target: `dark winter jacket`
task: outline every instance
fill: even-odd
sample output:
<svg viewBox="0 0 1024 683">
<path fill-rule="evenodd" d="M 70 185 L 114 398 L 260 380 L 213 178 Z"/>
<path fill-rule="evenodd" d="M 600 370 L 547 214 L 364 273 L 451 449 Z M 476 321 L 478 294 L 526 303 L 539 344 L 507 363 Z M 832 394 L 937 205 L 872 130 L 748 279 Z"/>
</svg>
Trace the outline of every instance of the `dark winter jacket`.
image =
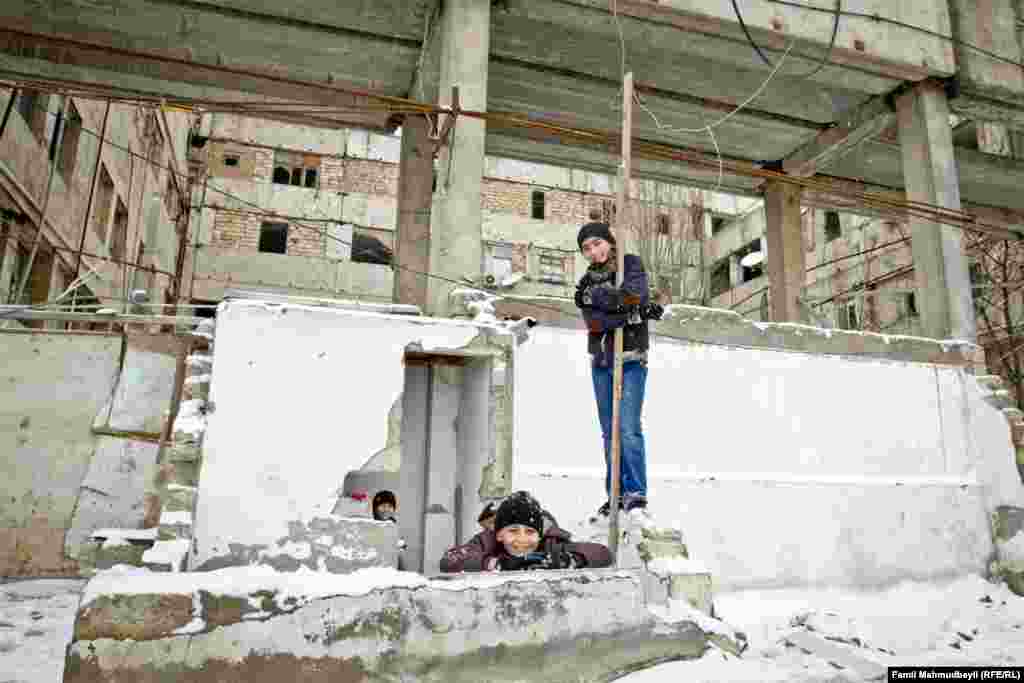
<svg viewBox="0 0 1024 683">
<path fill-rule="evenodd" d="M 486 530 L 477 534 L 466 544 L 453 547 L 445 553 L 440 562 L 440 571 L 448 573 L 485 571 L 489 560 L 494 557 L 500 561 L 513 559 L 497 540 L 495 530 Z M 537 551 L 553 558 L 570 553 L 576 568 L 596 568 L 607 567 L 612 564 L 612 557 L 607 547 L 598 543 L 572 542 L 569 533 L 557 527 L 551 527 L 546 530 Z"/>
<path fill-rule="evenodd" d="M 577 296 L 577 303 L 584 302 L 581 310 L 588 329 L 588 351 L 592 354 L 595 367 L 611 367 L 614 359 L 614 330 L 623 328 L 624 360 L 644 354 L 649 349 L 649 333 L 647 320 L 641 317 L 639 312 L 649 301 L 647 274 L 639 257 L 627 253 L 624 257 L 624 275 L 621 289 L 615 286 L 615 271 L 605 266 L 590 265 L 577 287 L 582 290 L 582 297 Z"/>
</svg>

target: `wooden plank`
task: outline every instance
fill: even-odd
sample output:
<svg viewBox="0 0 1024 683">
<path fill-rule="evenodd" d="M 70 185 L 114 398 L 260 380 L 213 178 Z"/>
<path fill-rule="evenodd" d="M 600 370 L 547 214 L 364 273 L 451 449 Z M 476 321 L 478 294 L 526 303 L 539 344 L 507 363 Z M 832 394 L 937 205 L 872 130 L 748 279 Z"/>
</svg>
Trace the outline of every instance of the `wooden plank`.
<svg viewBox="0 0 1024 683">
<path fill-rule="evenodd" d="M 621 227 L 628 222 L 628 207 L 631 166 L 631 150 L 633 98 L 633 75 L 631 71 L 623 77 L 623 124 L 622 131 L 620 179 L 617 195 L 614 232 L 617 244 L 616 255 L 617 262 L 616 285 L 621 289 L 624 279 L 624 258 L 626 246 L 626 230 Z M 619 521 L 621 442 L 620 429 L 621 421 L 623 328 L 615 329 L 614 340 L 613 400 L 611 452 L 611 473 L 609 511 L 609 548 L 617 565 L 618 559 L 619 531 Z"/>
</svg>

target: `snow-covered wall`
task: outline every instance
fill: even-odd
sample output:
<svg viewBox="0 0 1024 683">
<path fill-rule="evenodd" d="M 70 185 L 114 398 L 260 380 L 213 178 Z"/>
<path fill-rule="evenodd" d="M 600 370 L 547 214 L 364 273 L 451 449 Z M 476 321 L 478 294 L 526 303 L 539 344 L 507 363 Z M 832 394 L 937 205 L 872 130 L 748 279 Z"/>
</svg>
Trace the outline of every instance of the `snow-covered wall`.
<svg viewBox="0 0 1024 683">
<path fill-rule="evenodd" d="M 661 338 L 652 343 L 644 416 L 651 511 L 661 522 L 680 521 L 693 556 L 709 565 L 719 586 L 826 584 L 875 585 L 907 577 L 925 577 L 984 570 L 993 549 L 988 516 L 995 504 L 1019 504 L 1023 498 L 1007 423 L 999 411 L 985 403 L 979 383 L 961 367 L 869 358 L 695 344 Z M 518 420 L 514 486 L 533 490 L 564 526 L 571 528 L 604 502 L 602 449 L 584 332 L 540 326 L 520 350 L 516 378 Z"/>
</svg>

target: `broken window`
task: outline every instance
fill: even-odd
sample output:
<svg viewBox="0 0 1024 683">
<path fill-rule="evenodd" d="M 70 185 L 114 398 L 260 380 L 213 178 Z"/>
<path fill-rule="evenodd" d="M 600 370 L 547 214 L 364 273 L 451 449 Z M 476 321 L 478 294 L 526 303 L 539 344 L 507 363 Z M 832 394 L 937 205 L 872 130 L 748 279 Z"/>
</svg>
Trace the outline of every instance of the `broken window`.
<svg viewBox="0 0 1024 683">
<path fill-rule="evenodd" d="M 240 162 L 240 157 L 236 154 L 225 154 L 223 157 L 223 163 L 225 167 L 238 167 Z"/>
<path fill-rule="evenodd" d="M 93 227 L 101 243 L 105 245 L 107 240 L 107 227 L 110 219 L 114 190 L 113 181 L 105 166 L 101 164 L 95 205 L 93 217 Z"/>
<path fill-rule="evenodd" d="M 716 234 L 723 230 L 726 224 L 726 220 L 725 217 L 717 216 L 713 216 L 711 220 L 711 225 L 712 235 Z"/>
<path fill-rule="evenodd" d="M 258 247 L 258 252 L 269 253 L 286 254 L 287 248 L 288 223 L 282 222 L 271 222 L 267 221 L 261 223 L 260 233 Z"/>
<path fill-rule="evenodd" d="M 657 229 L 657 233 L 661 235 L 670 235 L 670 217 L 666 214 L 659 214 L 656 221 Z"/>
<path fill-rule="evenodd" d="M 21 116 L 32 132 L 38 137 L 43 138 L 46 128 L 46 113 L 50 97 L 42 95 L 39 91 L 28 89 L 22 89 L 16 105 Z"/>
<path fill-rule="evenodd" d="M 110 252 L 112 257 L 119 260 L 123 259 L 126 236 L 128 225 L 128 212 L 126 207 L 122 200 L 118 198 L 116 204 L 113 231 Z"/>
<path fill-rule="evenodd" d="M 847 302 L 838 305 L 838 325 L 840 329 L 847 330 L 855 330 L 859 329 L 856 302 Z"/>
<path fill-rule="evenodd" d="M 907 317 L 916 317 L 919 315 L 916 302 L 916 292 L 907 292 L 905 295 L 905 308 Z"/>
<path fill-rule="evenodd" d="M 496 283 L 500 283 L 513 272 L 513 249 L 511 245 L 503 244 L 490 244 L 487 248 L 487 262 L 485 268 L 485 272 L 493 277 Z"/>
<path fill-rule="evenodd" d="M 763 269 L 764 265 L 763 260 L 747 265 L 743 264 L 743 259 L 750 254 L 761 252 L 760 239 L 756 239 L 746 245 L 734 254 L 740 263 L 741 269 L 741 282 L 744 283 L 763 276 Z"/>
<path fill-rule="evenodd" d="M 541 253 L 538 258 L 539 274 L 539 278 L 541 281 L 553 284 L 567 284 L 566 263 L 566 259 L 564 255 L 556 253 Z"/>
<path fill-rule="evenodd" d="M 290 184 L 290 171 L 286 168 L 282 166 L 275 166 L 273 171 L 272 182 L 276 184 Z"/>
<path fill-rule="evenodd" d="M 531 214 L 533 219 L 544 220 L 545 216 L 545 192 L 536 190 L 531 193 Z"/>
<path fill-rule="evenodd" d="M 71 178 L 74 172 L 77 160 L 79 144 L 82 128 L 82 119 L 73 103 L 69 107 L 61 145 L 60 154 L 57 159 L 57 168 L 67 179 Z"/>
<path fill-rule="evenodd" d="M 839 214 L 835 211 L 825 211 L 825 243 L 830 242 L 840 237 L 841 235 L 841 224 Z"/>
<path fill-rule="evenodd" d="M 64 115 L 63 110 L 59 109 L 55 114 L 53 131 L 49 141 L 48 156 L 49 161 L 56 162 L 63 125 L 63 119 Z"/>
<path fill-rule="evenodd" d="M 713 298 L 731 289 L 730 268 L 729 258 L 721 260 L 713 266 L 710 277 L 709 288 L 710 297 Z"/>
<path fill-rule="evenodd" d="M 305 154 L 280 150 L 276 150 L 274 154 L 274 169 L 271 182 L 278 184 L 285 184 L 299 187 L 316 188 L 320 167 L 320 159 L 319 155 Z"/>
<path fill-rule="evenodd" d="M 393 232 L 388 230 L 381 230 L 370 228 L 356 228 L 353 232 L 351 258 L 352 262 L 383 265 L 391 265 L 393 257 Z"/>
</svg>

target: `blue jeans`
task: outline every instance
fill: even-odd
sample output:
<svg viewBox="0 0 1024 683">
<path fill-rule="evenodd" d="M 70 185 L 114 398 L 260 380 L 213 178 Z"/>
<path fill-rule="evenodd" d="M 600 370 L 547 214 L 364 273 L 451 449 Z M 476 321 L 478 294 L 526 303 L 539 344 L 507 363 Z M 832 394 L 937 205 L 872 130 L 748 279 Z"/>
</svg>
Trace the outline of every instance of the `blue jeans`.
<svg viewBox="0 0 1024 683">
<path fill-rule="evenodd" d="M 645 443 L 642 432 L 641 417 L 648 369 L 644 361 L 630 361 L 623 364 L 623 388 L 621 404 L 620 441 L 620 489 L 623 497 L 646 498 L 647 488 Z M 592 367 L 592 377 L 604 444 L 606 467 L 605 489 L 610 498 L 611 484 L 611 445 L 613 398 L 613 369 L 609 367 Z"/>
</svg>

